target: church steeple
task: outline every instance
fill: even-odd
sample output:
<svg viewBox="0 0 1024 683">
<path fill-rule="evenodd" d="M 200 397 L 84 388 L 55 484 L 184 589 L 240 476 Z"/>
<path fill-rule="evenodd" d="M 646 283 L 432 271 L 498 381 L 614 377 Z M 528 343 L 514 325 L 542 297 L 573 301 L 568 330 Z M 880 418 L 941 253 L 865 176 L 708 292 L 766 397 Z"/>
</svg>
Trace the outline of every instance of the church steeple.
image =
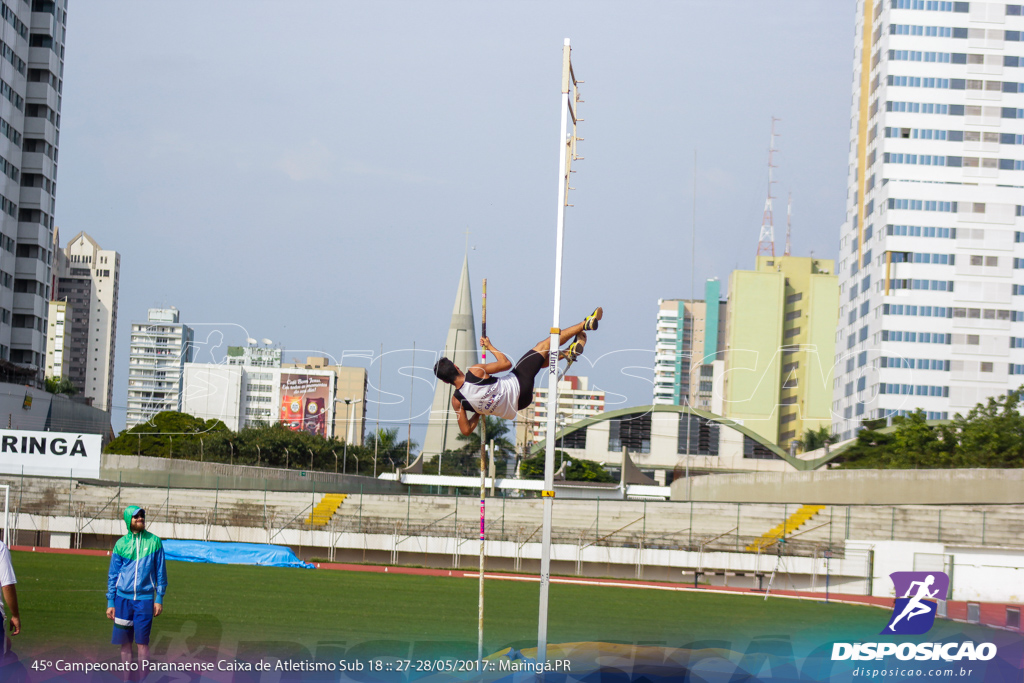
<svg viewBox="0 0 1024 683">
<path fill-rule="evenodd" d="M 465 255 L 457 289 L 449 328 L 444 348 L 440 354 L 448 357 L 463 371 L 479 359 L 467 255 Z M 456 417 L 451 408 L 451 399 L 455 388 L 451 386 L 436 379 L 435 393 L 430 414 L 429 422 L 422 450 L 425 459 L 431 459 L 445 450 L 456 450 L 464 445 L 458 438 L 460 434 Z"/>
</svg>

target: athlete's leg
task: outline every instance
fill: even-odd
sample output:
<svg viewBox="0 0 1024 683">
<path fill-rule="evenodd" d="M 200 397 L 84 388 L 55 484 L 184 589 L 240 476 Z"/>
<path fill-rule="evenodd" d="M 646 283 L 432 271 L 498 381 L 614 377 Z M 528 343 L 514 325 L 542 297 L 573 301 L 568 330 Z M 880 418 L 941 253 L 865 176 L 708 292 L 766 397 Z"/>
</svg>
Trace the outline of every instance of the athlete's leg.
<svg viewBox="0 0 1024 683">
<path fill-rule="evenodd" d="M 570 340 L 574 338 L 577 334 L 585 329 L 585 321 L 561 330 L 559 337 L 559 348 Z M 532 349 L 543 355 L 548 355 L 550 348 L 550 336 L 539 342 Z"/>
</svg>

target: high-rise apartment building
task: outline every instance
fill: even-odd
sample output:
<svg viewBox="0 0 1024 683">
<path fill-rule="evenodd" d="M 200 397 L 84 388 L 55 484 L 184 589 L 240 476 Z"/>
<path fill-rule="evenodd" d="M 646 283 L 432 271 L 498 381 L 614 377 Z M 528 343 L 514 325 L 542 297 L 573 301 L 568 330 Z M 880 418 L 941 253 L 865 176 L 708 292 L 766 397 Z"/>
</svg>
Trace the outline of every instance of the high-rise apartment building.
<svg viewBox="0 0 1024 683">
<path fill-rule="evenodd" d="M 132 322 L 129 365 L 126 427 L 130 428 L 146 421 L 161 411 L 180 411 L 182 404 L 181 388 L 184 365 L 192 361 L 194 352 L 193 330 L 179 321 L 179 310 L 172 307 L 167 309 L 149 309 L 146 322 Z"/>
<path fill-rule="evenodd" d="M 281 367 L 283 351 L 280 347 L 266 346 L 255 346 L 255 340 L 250 340 L 250 344 L 243 346 L 228 346 L 227 351 L 227 364 L 251 367 Z"/>
<path fill-rule="evenodd" d="M 45 363 L 48 302 L 51 298 L 54 218 L 67 0 L 36 0 L 32 2 L 8 0 L 2 4 L 0 31 L 0 358 L 33 370 L 41 378 Z"/>
<path fill-rule="evenodd" d="M 96 407 L 109 411 L 112 403 L 119 279 L 120 256 L 116 251 L 104 250 L 86 232 L 79 232 L 63 250 L 55 250 L 54 277 L 56 284 L 56 298 L 67 303 L 64 325 L 67 358 L 65 374 L 86 400 Z M 50 356 L 50 334 L 47 341 L 47 376 L 57 359 Z"/>
<path fill-rule="evenodd" d="M 1017 274 L 1024 265 L 1024 57 L 1024 12 L 1020 4 L 931 0 L 857 1 L 847 209 L 840 237 L 841 303 L 833 394 L 834 432 L 844 438 L 853 436 L 864 418 L 886 418 L 922 408 L 929 418 L 945 418 L 970 409 L 977 402 L 1020 385 L 1024 368 L 1024 316 L 1021 312 L 1024 278 Z"/>
<path fill-rule="evenodd" d="M 235 364 L 206 364 L 188 362 L 184 368 L 182 388 L 182 411 L 205 420 L 216 419 L 223 421 L 229 429 L 236 431 L 248 427 L 277 424 L 296 431 L 303 431 L 333 439 L 336 423 L 335 409 L 336 375 L 333 367 L 301 368 L 251 366 Z"/>
<path fill-rule="evenodd" d="M 588 377 L 566 376 L 559 380 L 556 423 L 559 429 L 604 412 L 605 406 L 605 391 L 596 389 L 590 389 Z M 544 443 L 546 436 L 549 394 L 547 387 L 535 387 L 534 402 L 526 409 L 533 412 L 529 417 L 533 443 Z"/>
<path fill-rule="evenodd" d="M 792 440 L 801 438 L 806 431 L 829 426 L 832 389 L 830 374 L 835 350 L 834 333 L 837 324 L 838 284 L 833 261 L 803 257 L 757 255 L 755 271 L 733 270 L 730 280 L 724 379 L 724 414 L 754 431 L 770 442 L 788 448 Z"/>
<path fill-rule="evenodd" d="M 70 348 L 69 323 L 73 310 L 65 300 L 55 300 L 49 302 L 48 311 L 47 341 L 45 378 L 50 379 L 62 380 L 68 376 Z"/>
<path fill-rule="evenodd" d="M 722 365 L 718 363 L 725 348 L 725 326 L 727 303 L 720 300 L 720 283 L 716 278 L 705 282 L 705 300 L 660 299 L 656 335 L 653 404 L 658 405 L 688 405 L 705 410 L 713 410 L 712 388 L 716 374 L 720 374 Z"/>
</svg>

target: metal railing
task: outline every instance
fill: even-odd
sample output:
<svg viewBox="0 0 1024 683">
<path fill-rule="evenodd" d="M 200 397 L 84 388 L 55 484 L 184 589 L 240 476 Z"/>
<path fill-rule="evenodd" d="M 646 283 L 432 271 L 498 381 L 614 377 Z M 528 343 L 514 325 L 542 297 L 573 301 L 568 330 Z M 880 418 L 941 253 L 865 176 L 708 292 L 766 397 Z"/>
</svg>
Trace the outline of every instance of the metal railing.
<svg viewBox="0 0 1024 683">
<path fill-rule="evenodd" d="M 479 537 L 479 502 L 476 497 L 379 494 L 350 494 L 326 525 L 308 525 L 307 519 L 320 494 L 313 490 L 306 492 L 204 490 L 99 484 L 48 478 L 0 478 L 0 484 L 9 484 L 11 520 L 18 520 L 21 514 L 74 517 L 76 534 L 96 533 L 96 520 L 121 520 L 123 505 L 144 503 L 149 521 L 206 526 L 231 527 L 264 529 L 274 538 L 287 529 L 329 531 L 332 535 L 351 533 L 454 538 L 472 540 Z M 552 541 L 582 547 L 594 546 L 684 550 L 742 552 L 786 520 L 800 506 L 779 504 L 650 502 L 595 500 L 556 501 Z M 998 505 L 990 506 L 830 506 L 798 528 L 784 531 L 784 555 L 815 557 L 827 550 L 842 558 L 844 540 L 915 540 L 1007 547 L 1024 547 L 1024 506 Z M 540 525 L 540 507 L 535 499 L 495 498 L 487 500 L 486 540 L 530 543 Z M 780 552 L 768 542 L 761 551 L 770 554 Z"/>
</svg>

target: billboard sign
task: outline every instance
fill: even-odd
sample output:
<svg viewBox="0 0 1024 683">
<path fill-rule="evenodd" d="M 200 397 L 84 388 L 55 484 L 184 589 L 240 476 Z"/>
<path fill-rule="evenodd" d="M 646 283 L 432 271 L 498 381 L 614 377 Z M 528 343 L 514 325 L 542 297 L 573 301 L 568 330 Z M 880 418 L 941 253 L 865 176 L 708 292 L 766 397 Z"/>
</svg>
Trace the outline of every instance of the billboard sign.
<svg viewBox="0 0 1024 683">
<path fill-rule="evenodd" d="M 334 407 L 331 398 L 332 388 L 331 384 L 332 374 L 288 373 L 283 371 L 280 376 L 280 423 L 293 431 L 305 431 L 325 438 L 329 436 L 330 412 Z"/>
<path fill-rule="evenodd" d="M 56 432 L 15 430 L 3 429 L 0 433 L 0 472 L 7 474 L 25 474 L 41 476 L 71 476 L 99 478 L 100 474 L 102 439 L 101 435 Z"/>
</svg>

